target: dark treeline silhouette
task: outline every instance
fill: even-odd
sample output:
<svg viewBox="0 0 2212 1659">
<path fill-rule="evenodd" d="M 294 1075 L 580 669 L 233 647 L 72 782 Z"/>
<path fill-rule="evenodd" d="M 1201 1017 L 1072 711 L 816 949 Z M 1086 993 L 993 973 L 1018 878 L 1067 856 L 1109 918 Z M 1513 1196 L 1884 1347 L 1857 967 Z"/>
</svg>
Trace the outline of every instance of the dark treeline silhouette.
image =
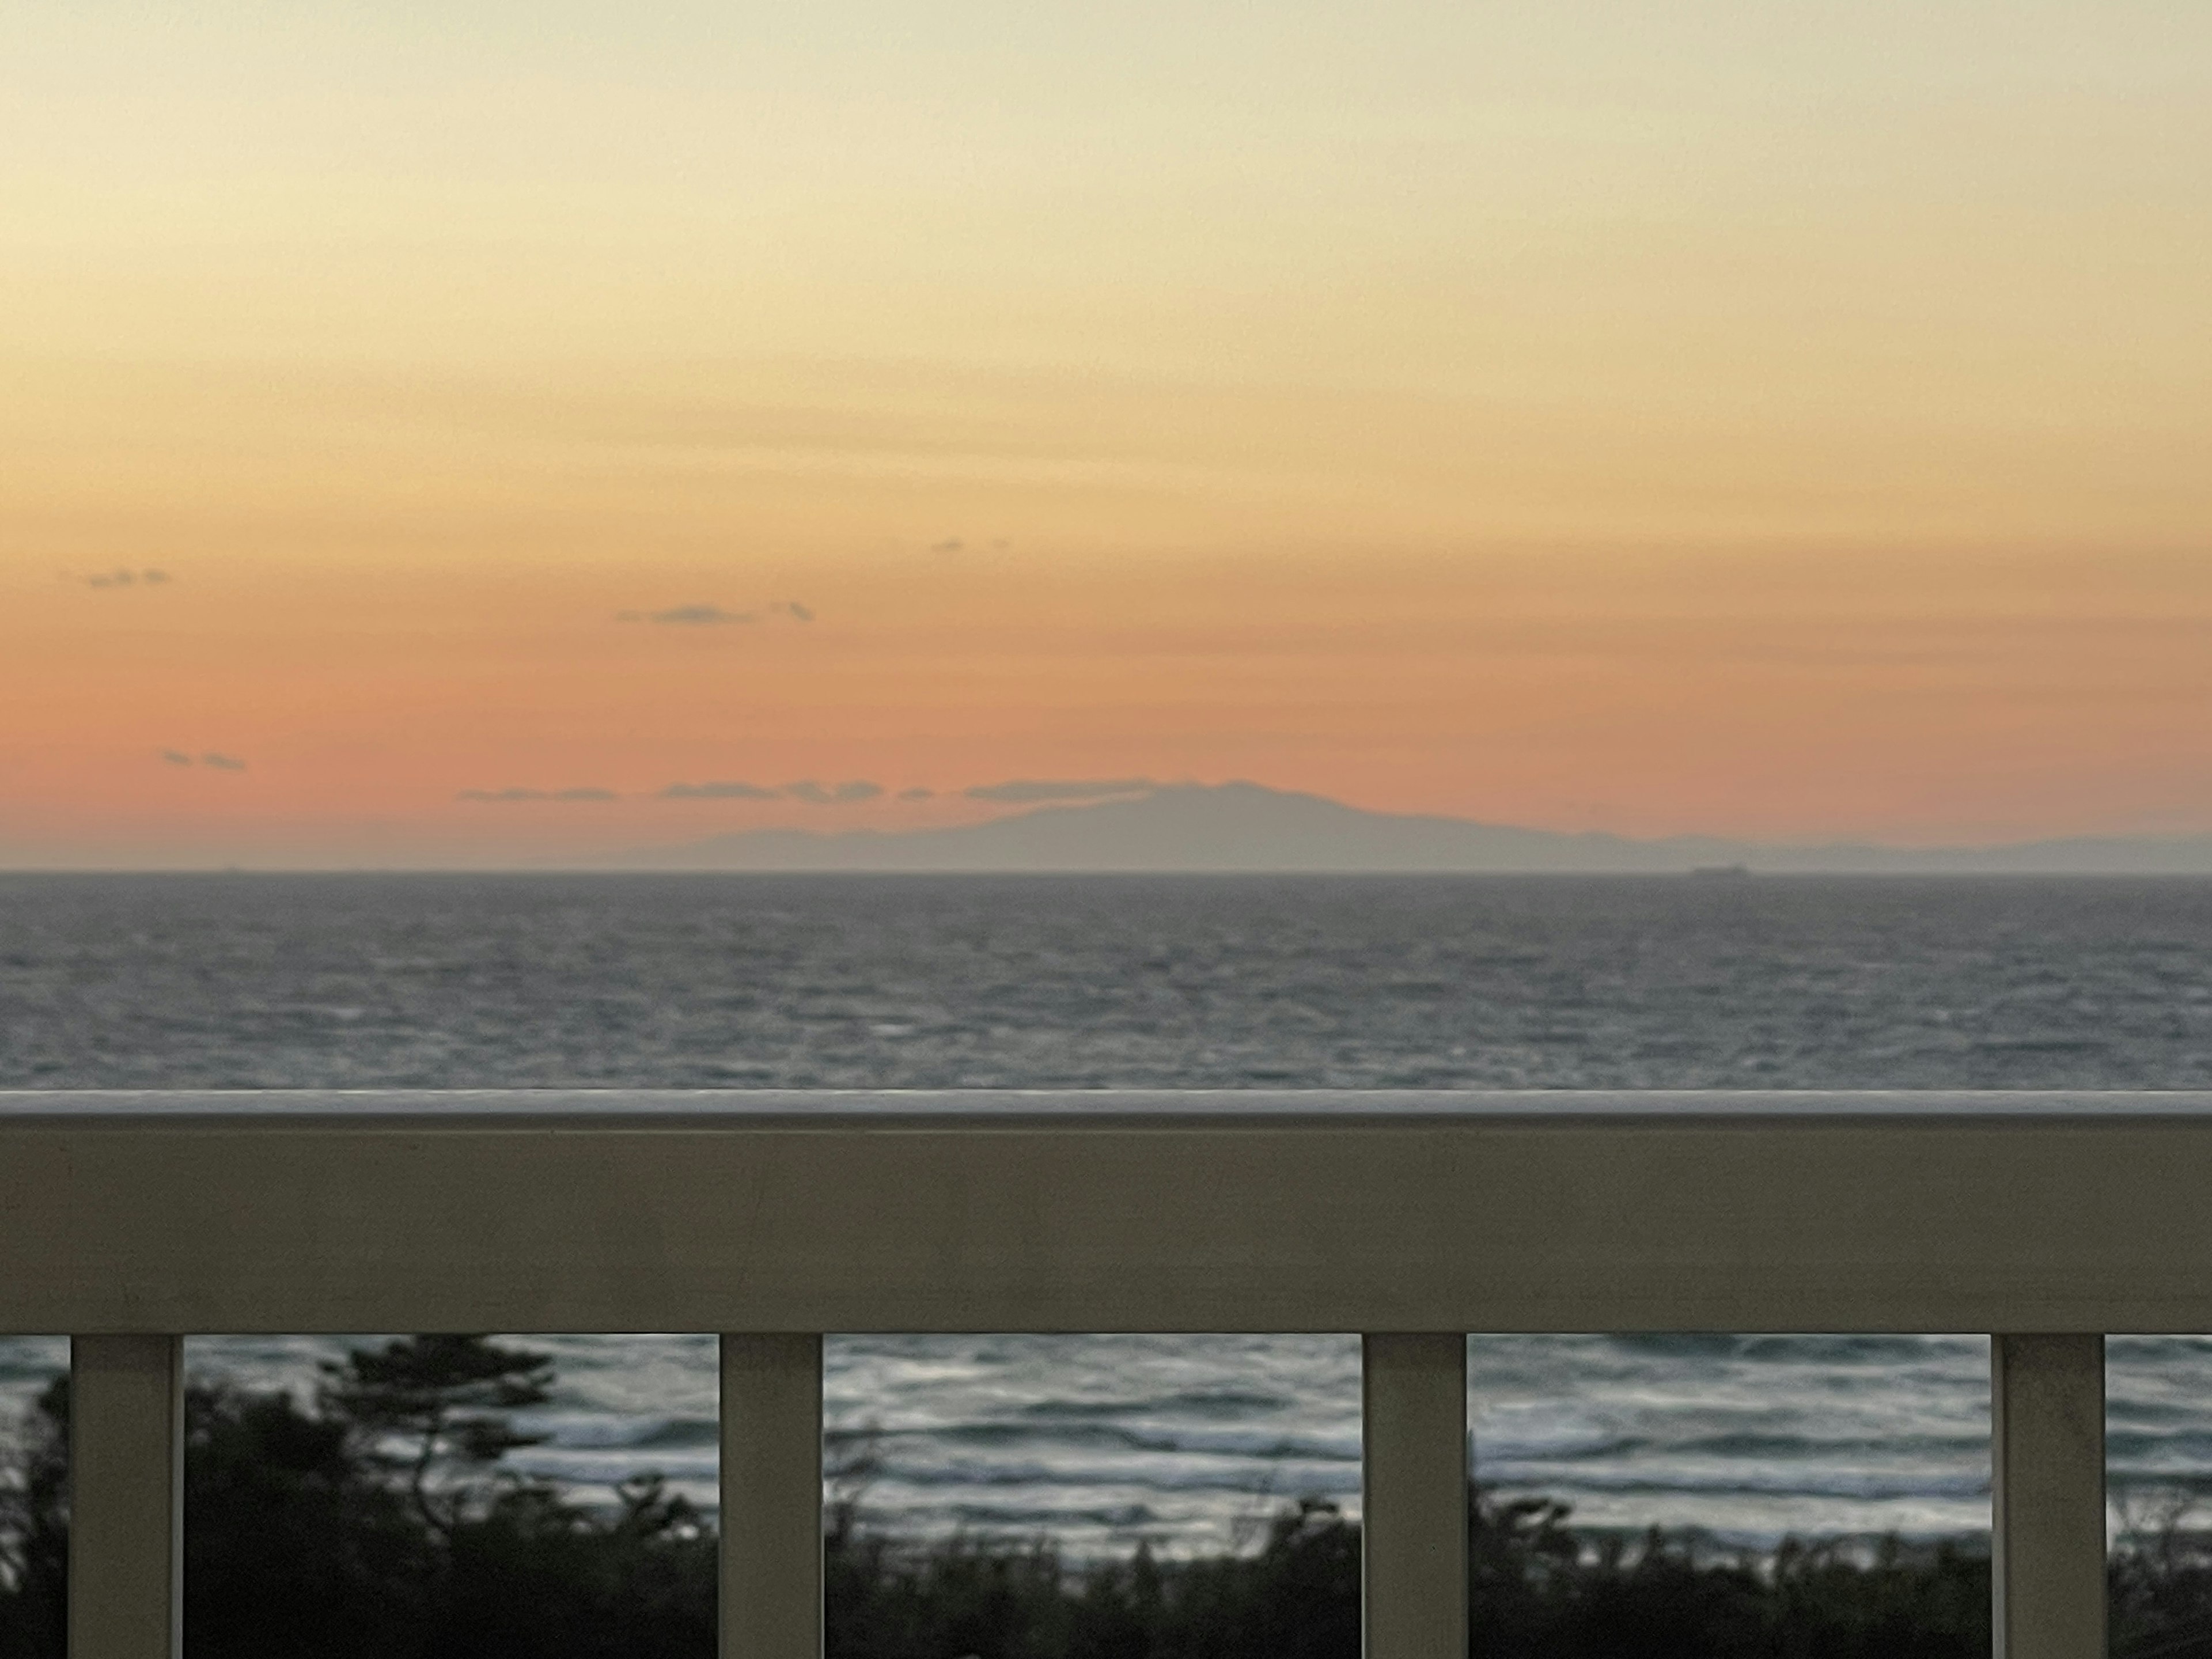
<svg viewBox="0 0 2212 1659">
<path fill-rule="evenodd" d="M 552 1376 L 545 1356 L 471 1336 L 422 1336 L 356 1351 L 327 1370 L 309 1407 L 288 1394 L 192 1387 L 185 1401 L 185 1650 L 198 1659 L 420 1659 L 467 1654 L 490 1659 L 710 1658 L 715 1648 L 715 1540 L 691 1506 L 649 1480 L 623 1486 L 611 1513 L 584 1509 L 501 1467 L 502 1453 L 529 1440 L 512 1431 L 507 1413 L 542 1400 Z M 64 1471 L 70 1397 L 64 1378 L 45 1390 L 24 1443 L 6 1536 L 7 1589 L 0 1597 L 0 1656 L 61 1659 L 67 1528 Z"/>
<path fill-rule="evenodd" d="M 195 1386 L 186 1398 L 185 1652 L 194 1659 L 710 1659 L 714 1649 L 716 1542 L 707 1519 L 653 1479 L 625 1484 L 610 1508 L 581 1507 L 505 1467 L 503 1453 L 525 1443 L 508 1413 L 544 1399 L 552 1377 L 545 1356 L 472 1336 L 420 1336 L 358 1351 L 327 1370 L 313 1398 Z M 862 1523 L 857 1480 L 830 1504 L 826 1549 L 830 1659 L 1358 1659 L 1360 1544 L 1357 1525 L 1316 1499 L 1283 1510 L 1255 1551 L 1170 1563 L 1141 1548 L 1124 1560 L 1071 1567 L 1048 1546 L 967 1538 L 923 1545 L 885 1535 Z M 1470 1498 L 1473 1653 L 1488 1659 L 1986 1659 L 1990 1638 L 1988 1559 L 1953 1547 L 1911 1548 L 1891 1540 L 1869 1552 L 1788 1543 L 1763 1559 L 1717 1553 L 1686 1534 L 1601 1538 L 1572 1528 L 1564 1504 L 1474 1492 Z M 0 1534 L 0 1659 L 63 1659 L 67 1540 L 65 1461 L 69 1401 L 65 1378 L 43 1393 L 10 1474 Z M 2163 1547 L 2124 1552 L 2115 1567 L 2117 1652 L 2212 1653 L 2199 1613 L 2212 1589 L 2212 1560 L 2170 1526 Z"/>
</svg>

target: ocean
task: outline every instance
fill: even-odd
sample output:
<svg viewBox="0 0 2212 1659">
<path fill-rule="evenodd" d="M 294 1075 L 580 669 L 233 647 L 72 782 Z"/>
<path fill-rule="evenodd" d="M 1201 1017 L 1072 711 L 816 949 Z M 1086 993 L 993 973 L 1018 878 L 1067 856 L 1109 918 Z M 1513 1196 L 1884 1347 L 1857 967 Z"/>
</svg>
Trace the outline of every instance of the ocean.
<svg viewBox="0 0 2212 1659">
<path fill-rule="evenodd" d="M 2182 879 L 686 877 L 681 876 L 0 876 L 0 1089 L 358 1087 L 2212 1088 L 2212 882 Z M 934 1337 L 855 1333 L 830 1340 L 826 1398 L 833 1462 L 871 1464 L 856 1500 L 874 1522 L 915 1534 L 1049 1534 L 1076 1556 L 1152 1543 L 1173 1553 L 1239 1545 L 1285 1500 L 1314 1494 L 1358 1508 L 1358 1344 L 1347 1337 Z M 1593 1527 L 1700 1526 L 1724 1540 L 1987 1529 L 1987 1345 L 1979 1336 L 1474 1335 L 1469 1345 L 1477 1471 L 1504 1489 L 1554 1494 Z M 559 1364 L 557 1397 L 525 1425 L 547 1438 L 514 1458 L 588 1500 L 647 1468 L 712 1505 L 715 1372 L 711 1338 L 532 1336 Z M 2212 1490 L 2212 1340 L 2118 1338 L 2111 1348 L 2111 1455 L 2115 1481 Z M 187 1346 L 194 1370 L 305 1389 L 339 1340 L 206 1337 Z M 56 1339 L 0 1340 L 0 1411 L 18 1416 L 66 1352 Z"/>
</svg>

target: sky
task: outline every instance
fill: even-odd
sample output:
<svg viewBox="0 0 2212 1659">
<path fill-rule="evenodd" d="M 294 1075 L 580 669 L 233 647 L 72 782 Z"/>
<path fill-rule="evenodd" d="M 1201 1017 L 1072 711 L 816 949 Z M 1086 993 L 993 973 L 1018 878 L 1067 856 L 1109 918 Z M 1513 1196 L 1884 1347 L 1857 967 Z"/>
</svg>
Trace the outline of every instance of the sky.
<svg viewBox="0 0 2212 1659">
<path fill-rule="evenodd" d="M 1254 780 L 1372 807 L 1568 830 L 1917 844 L 2212 830 L 2212 13 L 2200 0 L 1381 1 L 694 3 L 34 0 L 0 10 L 0 866 L 521 864 L 772 824 L 901 828 L 1001 812 L 1007 780 Z"/>
</svg>

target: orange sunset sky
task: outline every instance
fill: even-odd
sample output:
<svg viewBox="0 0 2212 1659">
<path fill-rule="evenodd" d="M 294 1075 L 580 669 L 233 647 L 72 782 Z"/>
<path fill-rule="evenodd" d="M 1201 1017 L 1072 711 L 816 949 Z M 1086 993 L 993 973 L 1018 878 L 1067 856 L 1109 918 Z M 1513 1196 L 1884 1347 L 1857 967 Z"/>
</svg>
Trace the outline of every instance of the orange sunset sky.
<svg viewBox="0 0 2212 1659">
<path fill-rule="evenodd" d="M 1375 807 L 1566 829 L 1923 842 L 2212 831 L 2212 9 L 2200 0 L 1814 3 L 1138 0 L 1087 8 L 1000 0 L 811 0 L 809 4 L 210 1 L 185 9 L 88 0 L 0 15 L 0 866 L 477 864 L 577 856 L 771 823 L 897 828 L 982 815 L 961 790 L 1012 778 L 1252 779 Z M 667 797 L 672 783 L 874 783 L 869 800 Z"/>
</svg>

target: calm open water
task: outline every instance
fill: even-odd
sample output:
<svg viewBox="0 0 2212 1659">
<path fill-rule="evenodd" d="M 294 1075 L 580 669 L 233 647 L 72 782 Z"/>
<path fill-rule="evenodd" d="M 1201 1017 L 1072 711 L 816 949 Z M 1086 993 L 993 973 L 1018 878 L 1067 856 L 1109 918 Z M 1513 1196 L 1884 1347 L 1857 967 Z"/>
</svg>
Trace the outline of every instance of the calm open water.
<svg viewBox="0 0 2212 1659">
<path fill-rule="evenodd" d="M 0 1086 L 954 1086 L 2212 1088 L 2212 882 L 1595 878 L 0 876 Z M 1318 1492 L 1358 1506 L 1358 1348 L 1352 1338 L 865 1337 L 832 1341 L 828 1414 L 842 1445 L 864 1432 L 883 1468 L 865 1503 L 893 1526 L 1054 1532 L 1079 1553 L 1148 1536 L 1173 1549 L 1233 1542 L 1282 1498 Z M 1986 1346 L 1978 1338 L 1478 1337 L 1471 1350 L 1478 1465 L 1488 1479 L 1566 1497 L 1595 1524 L 1698 1523 L 1733 1536 L 1986 1527 Z M 562 1385 L 526 1462 L 584 1489 L 651 1467 L 711 1500 L 714 1406 L 709 1340 L 553 1338 Z M 2117 1474 L 2212 1483 L 2212 1342 L 2163 1339 L 2114 1343 L 2112 1450 Z M 195 1342 L 192 1363 L 255 1382 L 303 1383 L 327 1342 L 232 1338 Z M 56 1342 L 0 1341 L 0 1402 L 17 1409 L 62 1358 Z"/>
</svg>

